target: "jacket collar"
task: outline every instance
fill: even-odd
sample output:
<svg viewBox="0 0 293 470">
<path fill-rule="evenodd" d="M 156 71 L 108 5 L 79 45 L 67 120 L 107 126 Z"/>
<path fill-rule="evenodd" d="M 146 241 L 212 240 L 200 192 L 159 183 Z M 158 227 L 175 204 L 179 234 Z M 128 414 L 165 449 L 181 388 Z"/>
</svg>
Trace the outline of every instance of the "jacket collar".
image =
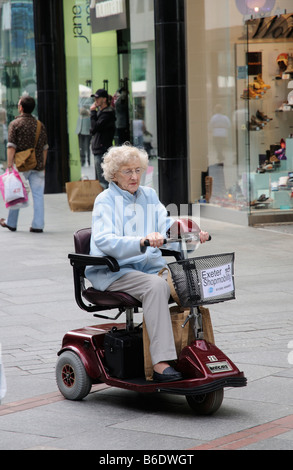
<svg viewBox="0 0 293 470">
<path fill-rule="evenodd" d="M 24 118 L 28 118 L 35 119 L 33 115 L 32 117 L 32 114 L 27 113 L 23 113 L 21 114 L 16 116 L 15 119 Z"/>
<path fill-rule="evenodd" d="M 133 202 L 133 199 L 136 199 L 139 195 L 141 191 L 139 186 L 138 190 L 133 194 L 132 194 L 128 191 L 121 189 L 116 183 L 112 182 L 111 182 L 109 186 L 109 189 L 113 191 L 124 198 L 132 202 Z"/>
</svg>

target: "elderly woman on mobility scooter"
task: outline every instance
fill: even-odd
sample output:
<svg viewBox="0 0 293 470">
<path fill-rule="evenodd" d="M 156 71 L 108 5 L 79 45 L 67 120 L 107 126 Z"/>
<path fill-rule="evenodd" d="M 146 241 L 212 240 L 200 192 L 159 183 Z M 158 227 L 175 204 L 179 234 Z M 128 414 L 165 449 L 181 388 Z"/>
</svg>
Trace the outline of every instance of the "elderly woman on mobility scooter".
<svg viewBox="0 0 293 470">
<path fill-rule="evenodd" d="M 148 167 L 148 154 L 143 150 L 125 144 L 120 147 L 111 147 L 104 157 L 103 169 L 105 179 L 110 183 L 109 188 L 97 196 L 93 210 L 90 254 L 98 256 L 110 255 L 116 258 L 120 266 L 120 272 L 112 272 L 105 266 L 91 266 L 86 268 L 86 276 L 96 290 L 121 291 L 127 293 L 141 301 L 146 325 L 150 341 L 150 350 L 153 366 L 153 380 L 164 382 L 182 379 L 181 373 L 170 366 L 169 362 L 177 359 L 168 304 L 170 296 L 170 290 L 167 282 L 156 274 L 167 265 L 159 249 L 164 243 L 166 233 L 172 224 L 172 219 L 168 218 L 166 209 L 159 200 L 154 189 L 140 185 L 141 175 Z M 207 232 L 200 232 L 200 243 L 207 241 L 209 236 Z M 149 249 L 144 244 L 145 240 L 149 241 Z"/>
</svg>

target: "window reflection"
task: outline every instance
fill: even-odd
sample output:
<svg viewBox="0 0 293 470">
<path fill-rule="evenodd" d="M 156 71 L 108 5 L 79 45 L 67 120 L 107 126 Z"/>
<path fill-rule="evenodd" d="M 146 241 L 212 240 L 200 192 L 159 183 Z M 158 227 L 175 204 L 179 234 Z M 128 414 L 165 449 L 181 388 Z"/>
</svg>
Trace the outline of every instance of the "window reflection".
<svg viewBox="0 0 293 470">
<path fill-rule="evenodd" d="M 34 24 L 33 15 L 33 0 L 26 0 L 24 1 L 12 1 L 0 2 L 0 110 L 0 164 L 6 161 L 7 128 L 9 124 L 15 117 L 18 113 L 17 103 L 21 95 L 27 94 L 37 98 L 37 94 L 35 58 Z"/>
<path fill-rule="evenodd" d="M 132 99 L 131 128 L 133 144 L 145 149 L 149 156 L 149 167 L 141 183 L 154 187 L 158 191 L 157 143 L 156 110 L 155 56 L 154 33 L 154 7 L 153 0 L 130 0 L 130 20 L 131 42 L 131 74 L 132 80 L 131 85 Z"/>
</svg>

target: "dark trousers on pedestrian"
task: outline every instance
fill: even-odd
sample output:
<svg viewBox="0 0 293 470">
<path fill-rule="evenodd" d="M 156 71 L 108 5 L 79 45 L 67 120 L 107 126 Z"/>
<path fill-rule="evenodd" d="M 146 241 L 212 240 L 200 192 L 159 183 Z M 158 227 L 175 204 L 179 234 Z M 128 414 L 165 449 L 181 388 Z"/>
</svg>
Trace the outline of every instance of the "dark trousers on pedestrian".
<svg viewBox="0 0 293 470">
<path fill-rule="evenodd" d="M 94 155 L 95 165 L 95 169 L 96 179 L 99 180 L 100 183 L 103 188 L 106 189 L 108 188 L 109 184 L 105 179 L 103 175 L 103 171 L 101 165 L 101 164 L 103 161 L 103 155 L 105 154 L 96 154 Z"/>
</svg>

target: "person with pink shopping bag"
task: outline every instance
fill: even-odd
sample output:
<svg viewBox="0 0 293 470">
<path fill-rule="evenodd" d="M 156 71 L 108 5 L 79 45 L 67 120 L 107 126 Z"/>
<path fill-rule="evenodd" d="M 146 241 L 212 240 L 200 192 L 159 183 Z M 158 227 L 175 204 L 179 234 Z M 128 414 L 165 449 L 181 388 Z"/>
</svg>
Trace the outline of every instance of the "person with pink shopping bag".
<svg viewBox="0 0 293 470">
<path fill-rule="evenodd" d="M 15 162 L 15 157 L 16 153 L 35 147 L 36 161 L 36 167 L 27 171 L 23 171 L 22 174 L 29 184 L 32 195 L 34 212 L 30 232 L 42 233 L 44 228 L 44 197 L 45 175 L 45 170 L 48 148 L 47 134 L 45 126 L 41 123 L 40 132 L 36 143 L 37 120 L 32 114 L 35 107 L 35 99 L 29 96 L 22 96 L 18 103 L 19 116 L 10 123 L 8 130 L 7 157 L 7 165 L 8 169 L 12 169 Z M 0 218 L 0 226 L 16 232 L 19 213 L 19 208 L 10 208 L 7 219 Z"/>
</svg>

